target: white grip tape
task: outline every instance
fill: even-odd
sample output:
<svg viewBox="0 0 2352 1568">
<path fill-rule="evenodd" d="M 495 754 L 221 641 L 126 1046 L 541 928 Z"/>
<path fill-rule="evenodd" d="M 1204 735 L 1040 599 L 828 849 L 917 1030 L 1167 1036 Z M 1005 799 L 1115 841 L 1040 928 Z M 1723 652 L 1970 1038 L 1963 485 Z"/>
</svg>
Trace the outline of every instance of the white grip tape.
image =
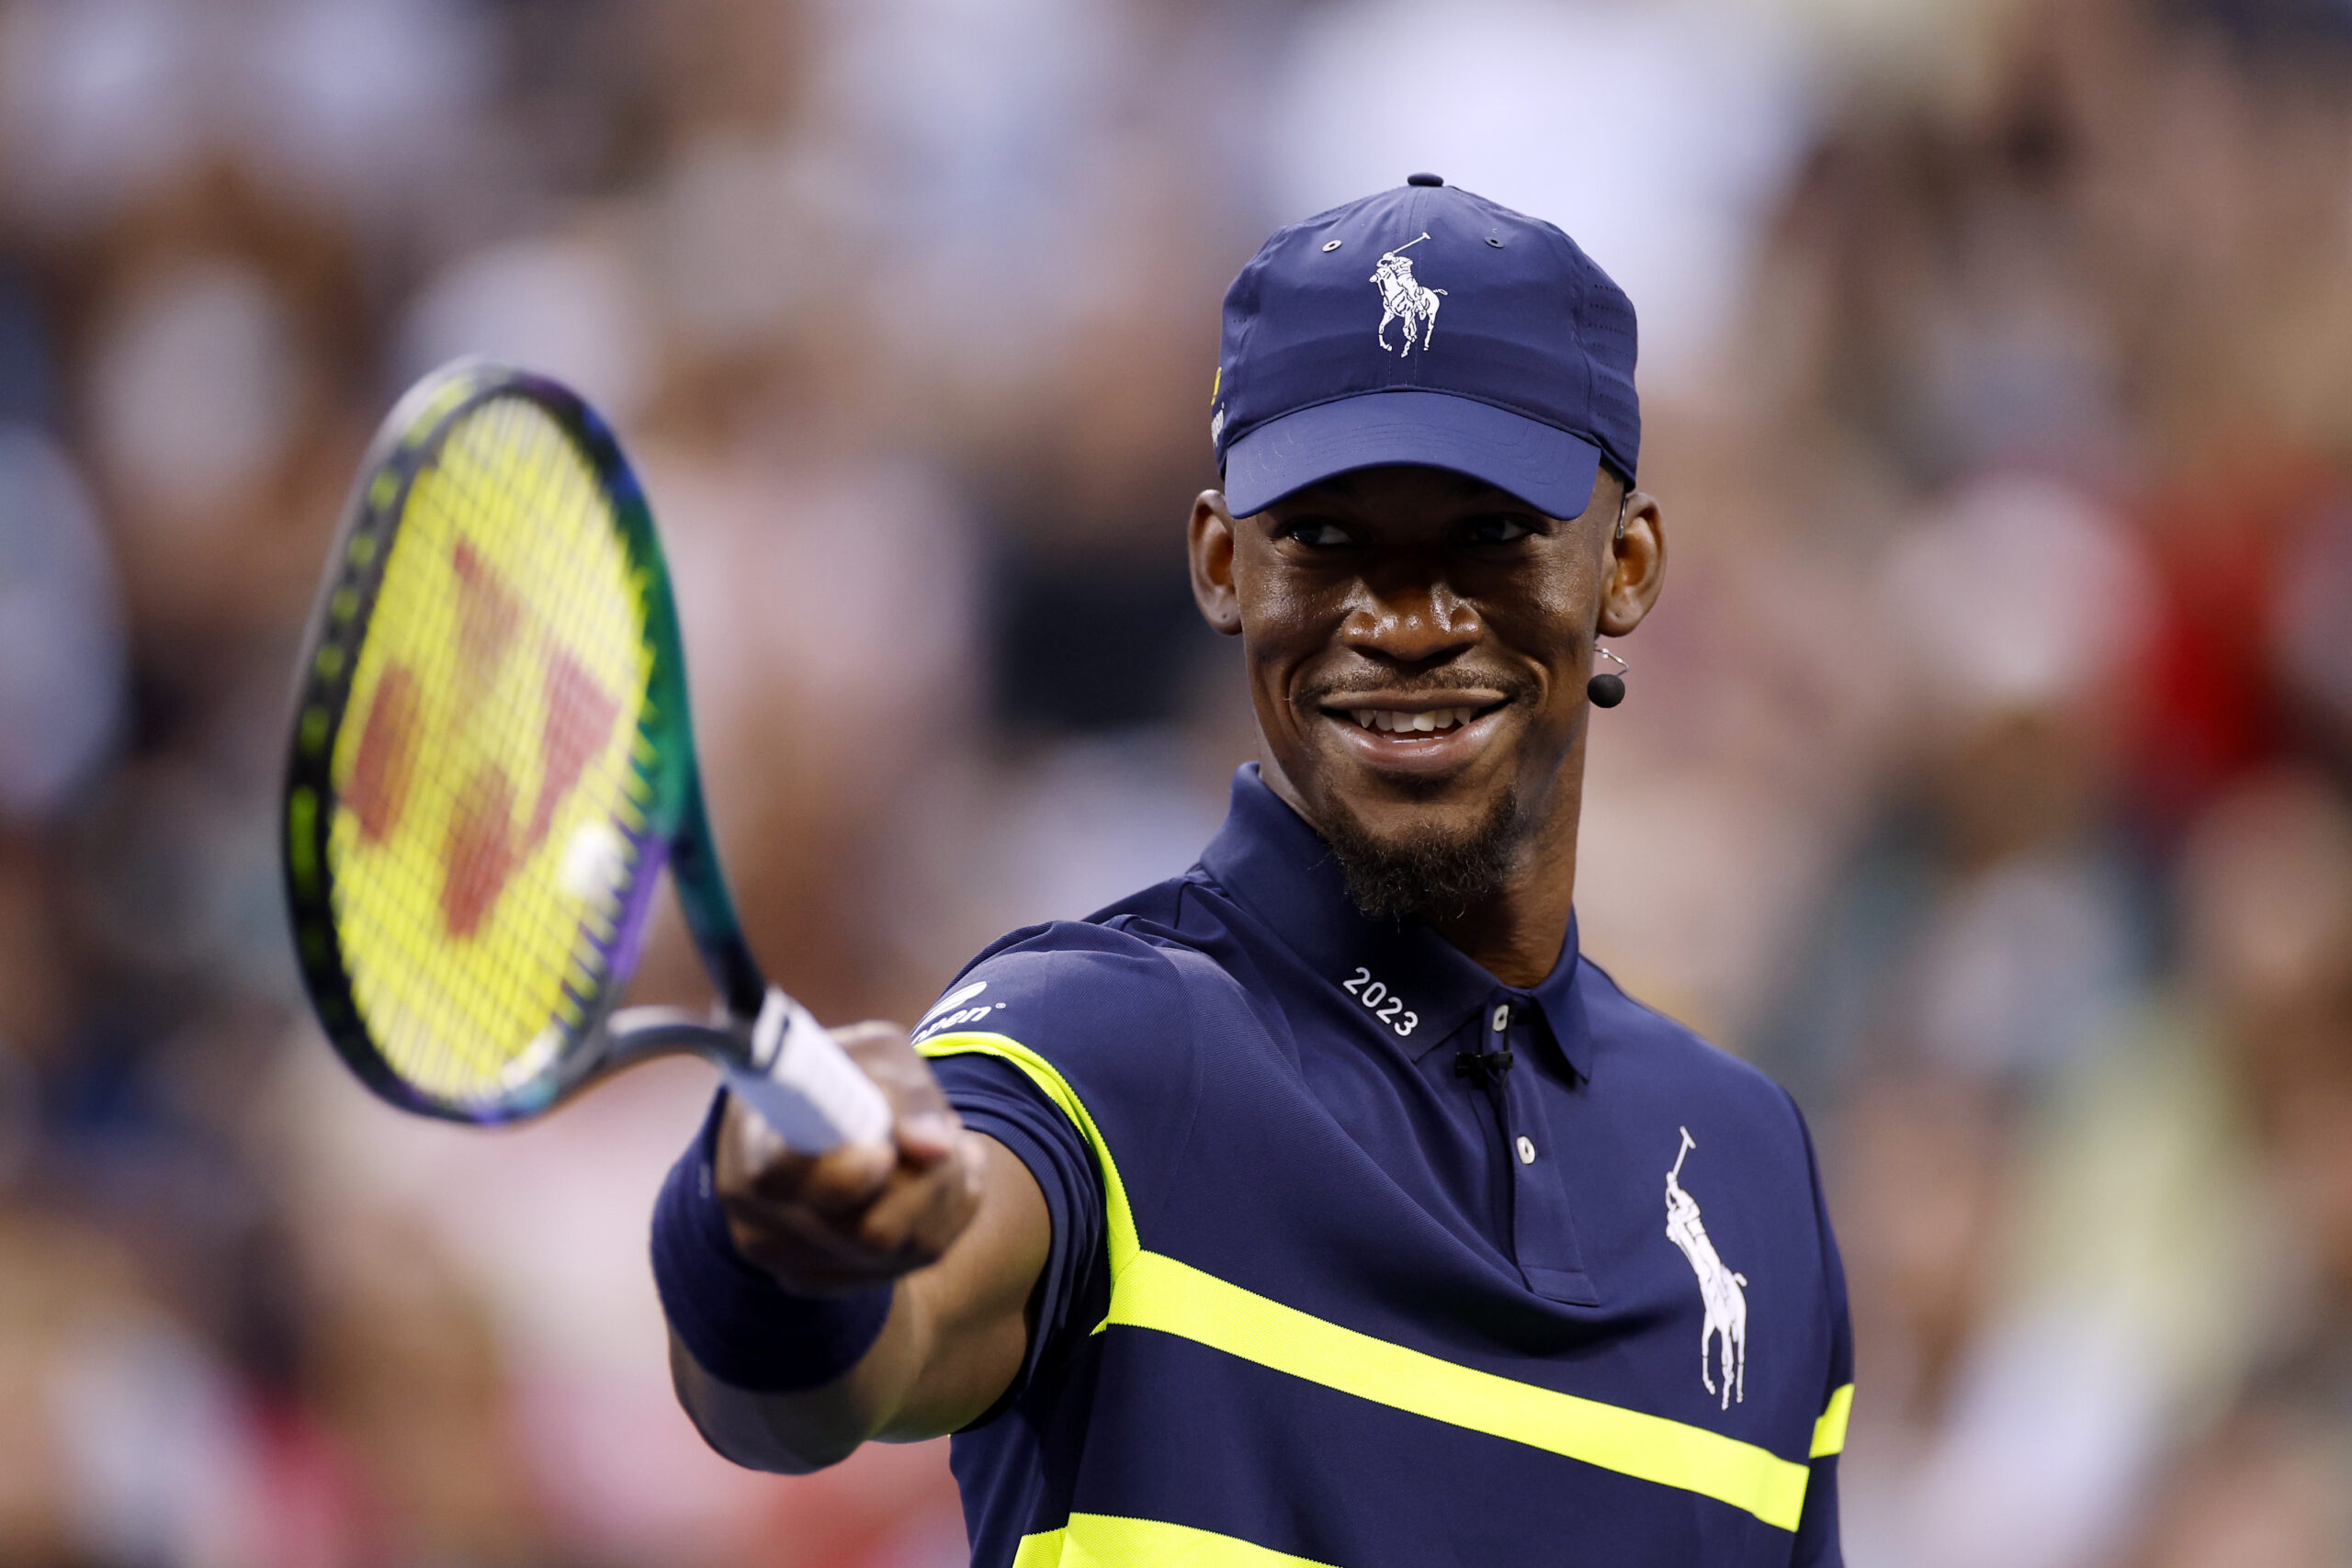
<svg viewBox="0 0 2352 1568">
<path fill-rule="evenodd" d="M 778 988 L 770 987 L 751 1035 L 752 1067 L 729 1066 L 727 1075 L 729 1091 L 743 1100 L 796 1151 L 820 1155 L 845 1143 L 883 1143 L 888 1141 L 893 1117 L 883 1092 L 807 1010 Z"/>
</svg>

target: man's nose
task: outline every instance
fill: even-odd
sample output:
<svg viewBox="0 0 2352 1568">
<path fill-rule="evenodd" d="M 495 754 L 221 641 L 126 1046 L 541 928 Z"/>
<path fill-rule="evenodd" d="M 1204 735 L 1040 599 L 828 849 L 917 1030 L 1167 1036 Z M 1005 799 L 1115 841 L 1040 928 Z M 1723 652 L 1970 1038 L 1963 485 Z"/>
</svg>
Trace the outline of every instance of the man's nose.
<svg viewBox="0 0 2352 1568">
<path fill-rule="evenodd" d="M 1483 635 L 1483 626 L 1474 607 L 1458 596 L 1442 580 L 1363 584 L 1340 631 L 1342 642 L 1354 652 L 1400 664 L 1426 663 L 1465 649 Z"/>
</svg>

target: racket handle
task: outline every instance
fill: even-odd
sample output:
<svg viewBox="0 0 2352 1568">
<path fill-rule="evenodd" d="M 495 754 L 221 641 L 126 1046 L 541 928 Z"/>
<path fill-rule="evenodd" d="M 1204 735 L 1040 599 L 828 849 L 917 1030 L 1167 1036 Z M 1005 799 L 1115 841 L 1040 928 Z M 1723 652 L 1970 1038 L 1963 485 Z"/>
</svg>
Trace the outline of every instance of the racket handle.
<svg viewBox="0 0 2352 1568">
<path fill-rule="evenodd" d="M 798 1153 L 821 1154 L 846 1143 L 888 1143 L 893 1118 L 885 1094 L 806 1009 L 778 988 L 769 987 L 751 1035 L 749 1066 L 729 1066 L 728 1087 Z"/>
</svg>

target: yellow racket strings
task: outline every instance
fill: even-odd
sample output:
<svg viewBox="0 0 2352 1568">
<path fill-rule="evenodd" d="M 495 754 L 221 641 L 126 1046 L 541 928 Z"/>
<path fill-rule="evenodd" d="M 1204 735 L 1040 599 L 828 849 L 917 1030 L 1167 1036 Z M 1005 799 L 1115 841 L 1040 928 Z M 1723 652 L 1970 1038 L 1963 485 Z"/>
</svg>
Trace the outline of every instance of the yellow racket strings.
<svg viewBox="0 0 2352 1568">
<path fill-rule="evenodd" d="M 635 877 L 648 787 L 634 761 L 650 666 L 639 590 L 596 473 L 562 427 L 534 401 L 508 395 L 463 413 L 410 489 L 361 649 L 331 766 L 338 803 L 328 842 L 337 931 L 358 1012 L 387 1065 L 419 1089 L 458 1101 L 498 1096 L 537 1078 L 570 1042 L 605 981 L 621 908 Z"/>
</svg>

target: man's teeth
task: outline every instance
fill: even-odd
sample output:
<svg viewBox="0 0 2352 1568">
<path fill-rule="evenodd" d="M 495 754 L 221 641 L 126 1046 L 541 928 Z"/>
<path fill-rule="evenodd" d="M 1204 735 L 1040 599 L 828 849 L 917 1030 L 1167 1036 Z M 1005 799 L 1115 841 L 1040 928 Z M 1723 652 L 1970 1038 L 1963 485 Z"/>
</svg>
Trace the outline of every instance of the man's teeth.
<svg viewBox="0 0 2352 1568">
<path fill-rule="evenodd" d="M 1367 708 L 1351 709 L 1351 716 L 1360 727 L 1385 732 L 1437 732 L 1448 730 L 1471 721 L 1479 711 L 1474 707 L 1452 708 L 1417 712 Z"/>
</svg>

